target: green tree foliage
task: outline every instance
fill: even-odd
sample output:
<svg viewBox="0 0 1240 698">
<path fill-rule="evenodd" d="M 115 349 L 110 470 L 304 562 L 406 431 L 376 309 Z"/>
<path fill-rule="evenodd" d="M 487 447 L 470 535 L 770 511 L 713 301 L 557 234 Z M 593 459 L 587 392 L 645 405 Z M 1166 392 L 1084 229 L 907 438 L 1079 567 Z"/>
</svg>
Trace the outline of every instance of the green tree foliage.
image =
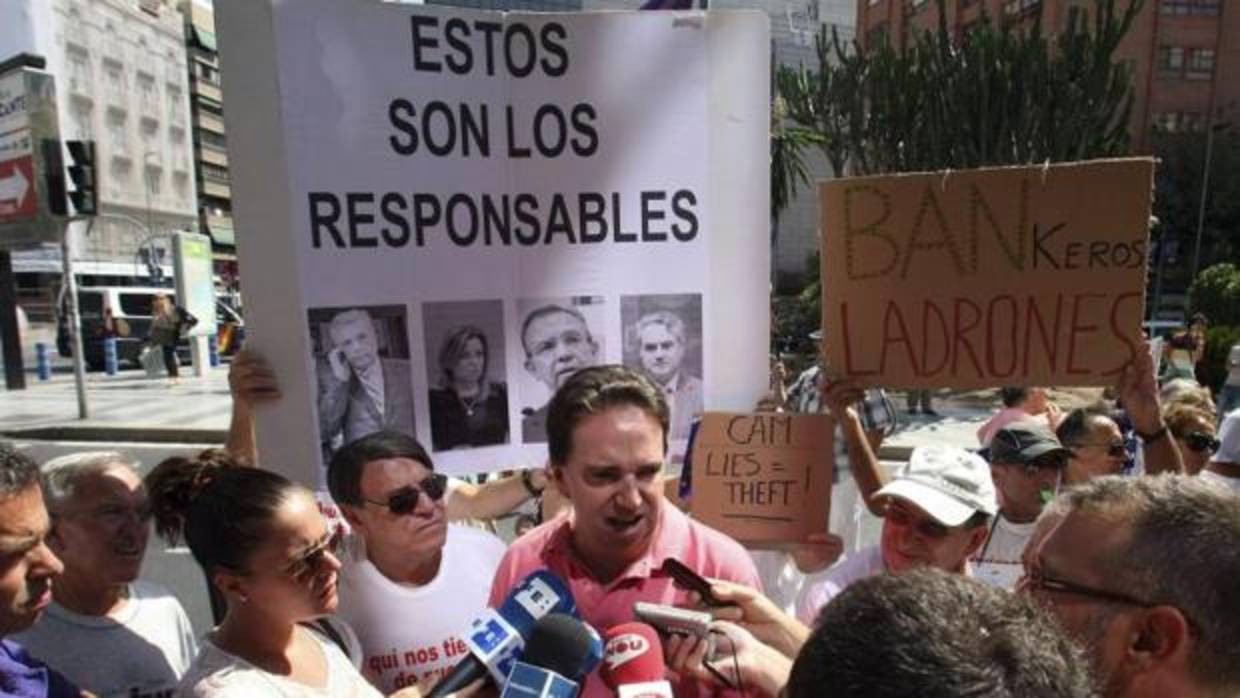
<svg viewBox="0 0 1240 698">
<path fill-rule="evenodd" d="M 1091 14 L 1072 6 L 1064 30 L 1048 36 L 1037 18 L 1028 23 L 996 22 L 985 16 L 957 42 L 947 24 L 943 0 L 938 0 L 939 23 L 934 31 L 916 31 L 903 51 L 882 40 L 864 52 L 821 30 L 816 39 L 817 66 L 781 67 L 775 80 L 789 117 L 799 126 L 819 133 L 818 145 L 837 175 L 927 171 L 1065 161 L 1126 155 L 1130 152 L 1128 124 L 1133 102 L 1132 70 L 1112 58 L 1145 1 L 1133 0 L 1120 12 L 1115 0 L 1096 0 Z M 821 302 L 816 265 L 802 298 L 816 307 Z"/>
<path fill-rule="evenodd" d="M 1153 151 L 1159 162 L 1155 177 L 1154 213 L 1161 222 L 1161 238 L 1179 243 L 1176 263 L 1165 268 L 1164 288 L 1182 291 L 1192 282 L 1192 262 L 1196 237 L 1206 146 L 1206 132 L 1155 132 L 1152 141 Z M 1201 268 L 1231 260 L 1240 260 L 1240 134 L 1234 128 L 1215 132 L 1212 146 L 1209 186 L 1202 235 Z"/>
<path fill-rule="evenodd" d="M 1189 289 L 1190 307 L 1190 314 L 1203 313 L 1208 319 L 1211 325 L 1227 325 L 1240 327 L 1240 267 L 1229 263 L 1223 263 L 1209 267 L 1200 273 Z"/>
</svg>

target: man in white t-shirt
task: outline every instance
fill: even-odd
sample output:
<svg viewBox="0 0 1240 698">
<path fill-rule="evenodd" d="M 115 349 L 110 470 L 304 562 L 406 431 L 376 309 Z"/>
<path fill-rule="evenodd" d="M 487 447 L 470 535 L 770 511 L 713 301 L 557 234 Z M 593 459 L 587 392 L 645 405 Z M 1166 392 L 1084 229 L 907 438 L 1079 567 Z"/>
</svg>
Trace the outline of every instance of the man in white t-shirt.
<svg viewBox="0 0 1240 698">
<path fill-rule="evenodd" d="M 342 558 L 344 565 L 339 574 L 340 600 L 338 615 L 355 630 L 363 650 L 362 671 L 385 693 L 442 676 L 468 654 L 461 636 L 487 604 L 491 581 L 506 548 L 498 538 L 480 530 L 448 523 L 445 508 L 446 477 L 435 472 L 428 454 L 416 440 L 398 432 L 379 431 L 342 446 L 333 456 L 328 469 L 328 487 L 351 529 Z"/>
<path fill-rule="evenodd" d="M 812 625 L 820 609 L 837 594 L 857 580 L 885 572 L 898 574 L 914 568 L 928 566 L 955 573 L 970 574 L 968 559 L 981 547 L 997 508 L 995 492 L 985 460 L 965 450 L 956 447 L 922 446 L 914 449 L 907 464 L 902 467 L 894 479 L 875 493 L 874 497 L 885 505 L 883 529 L 879 544 L 858 551 L 830 570 L 826 578 L 804 591 L 796 613 L 801 622 Z"/>
<path fill-rule="evenodd" d="M 1204 469 L 1198 474 L 1203 479 L 1229 488 L 1240 495 L 1240 407 L 1228 413 L 1223 419 L 1219 431 L 1220 446 Z"/>
<path fill-rule="evenodd" d="M 64 571 L 52 587 L 53 600 L 40 621 L 16 638 L 32 653 L 85 690 L 103 697 L 170 696 L 198 651 L 191 625 L 179 601 L 167 590 L 155 584 L 137 580 L 150 532 L 146 491 L 132 464 L 116 452 L 87 452 L 64 456 L 45 463 L 42 474 L 43 496 L 53 524 L 47 542 L 64 564 Z"/>
<path fill-rule="evenodd" d="M 1048 428 L 1043 419 L 1012 422 L 995 432 L 990 443 L 990 471 L 998 495 L 999 511 L 989 528 L 982 545 L 972 560 L 975 577 L 992 585 L 1013 590 L 1022 574 L 1022 554 L 1035 529 L 1037 519 L 1046 504 L 1054 498 L 1062 481 L 1071 453 Z"/>
</svg>

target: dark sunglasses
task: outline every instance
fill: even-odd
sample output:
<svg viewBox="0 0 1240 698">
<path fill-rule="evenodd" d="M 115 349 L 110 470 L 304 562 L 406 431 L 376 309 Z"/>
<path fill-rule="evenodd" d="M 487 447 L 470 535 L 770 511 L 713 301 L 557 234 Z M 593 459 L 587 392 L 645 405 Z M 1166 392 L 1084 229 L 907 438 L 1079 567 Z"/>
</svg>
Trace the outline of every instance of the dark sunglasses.
<svg viewBox="0 0 1240 698">
<path fill-rule="evenodd" d="M 417 507 L 420 496 L 424 492 L 431 502 L 437 502 L 442 499 L 446 491 L 447 479 L 445 475 L 434 473 L 423 480 L 417 485 L 408 485 L 400 488 L 390 493 L 386 501 L 362 500 L 366 503 L 385 507 L 394 515 L 405 515 L 414 511 Z"/>
<path fill-rule="evenodd" d="M 334 532 L 330 533 L 323 539 L 313 545 L 285 567 L 284 573 L 298 584 L 305 584 L 312 580 L 319 570 L 326 554 L 337 555 L 343 535 L 341 529 L 337 528 Z"/>
<path fill-rule="evenodd" d="M 1092 587 L 1077 583 L 1050 577 L 1035 572 L 1024 577 L 1021 583 L 1021 588 L 1031 591 L 1040 591 L 1073 595 L 1097 599 L 1114 603 L 1120 603 L 1145 608 L 1153 607 L 1157 604 L 1134 597 L 1123 593 Z"/>
<path fill-rule="evenodd" d="M 1039 456 L 1028 462 L 1023 464 L 1024 472 L 1031 477 L 1037 475 L 1044 470 L 1062 470 L 1068 465 L 1068 457 L 1062 452 L 1053 452 Z"/>
<path fill-rule="evenodd" d="M 894 525 L 904 528 L 912 528 L 921 536 L 928 539 L 938 540 L 944 538 L 951 532 L 951 528 L 929 518 L 921 518 L 904 508 L 894 504 L 888 504 L 883 518 Z"/>
<path fill-rule="evenodd" d="M 1095 447 L 1104 448 L 1107 455 L 1116 458 L 1129 456 L 1126 443 L 1122 440 L 1117 440 L 1107 443 L 1086 443 L 1078 444 L 1076 448 L 1091 447 Z"/>
<path fill-rule="evenodd" d="M 1195 432 L 1185 435 L 1184 440 L 1188 448 L 1196 452 L 1207 452 L 1212 453 L 1217 452 L 1221 445 L 1221 441 L 1216 437 L 1207 433 L 1201 432 Z"/>
</svg>

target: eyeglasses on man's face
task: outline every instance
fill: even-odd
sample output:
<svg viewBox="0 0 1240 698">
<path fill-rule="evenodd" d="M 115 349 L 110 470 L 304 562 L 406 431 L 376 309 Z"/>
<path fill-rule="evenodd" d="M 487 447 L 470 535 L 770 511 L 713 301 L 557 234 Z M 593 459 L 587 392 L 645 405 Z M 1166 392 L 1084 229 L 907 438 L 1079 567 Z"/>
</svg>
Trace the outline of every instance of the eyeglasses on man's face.
<svg viewBox="0 0 1240 698">
<path fill-rule="evenodd" d="M 421 495 L 425 494 L 432 503 L 440 501 L 446 492 L 447 484 L 447 476 L 437 473 L 433 473 L 416 485 L 407 485 L 390 492 L 385 501 L 379 501 L 363 499 L 363 503 L 385 507 L 393 514 L 399 516 L 409 514 L 416 509 Z"/>
<path fill-rule="evenodd" d="M 1126 458 L 1128 455 L 1128 450 L 1125 441 L 1121 439 L 1117 439 L 1112 441 L 1102 443 L 1096 442 L 1086 442 L 1075 445 L 1075 449 L 1092 447 L 1102 449 L 1107 456 L 1118 458 Z"/>
<path fill-rule="evenodd" d="M 921 516 L 902 504 L 893 501 L 888 504 L 884 513 L 884 517 L 887 522 L 901 528 L 910 528 L 924 538 L 932 540 L 940 540 L 948 536 L 953 529 L 926 516 Z"/>
</svg>

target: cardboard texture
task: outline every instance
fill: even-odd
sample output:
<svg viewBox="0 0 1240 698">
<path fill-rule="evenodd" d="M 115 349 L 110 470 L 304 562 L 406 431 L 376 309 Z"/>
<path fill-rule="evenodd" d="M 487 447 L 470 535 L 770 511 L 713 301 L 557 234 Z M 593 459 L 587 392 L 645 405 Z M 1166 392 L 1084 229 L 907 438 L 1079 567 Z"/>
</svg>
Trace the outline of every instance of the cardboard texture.
<svg viewBox="0 0 1240 698">
<path fill-rule="evenodd" d="M 834 428 L 826 414 L 751 413 L 705 413 L 692 449 L 693 489 L 689 507 L 694 518 L 744 543 L 766 548 L 803 541 L 809 533 L 827 531 L 834 461 Z"/>
<path fill-rule="evenodd" d="M 1108 385 L 1141 348 L 1148 233 L 1154 162 L 1146 157 L 1049 165 L 851 178 L 821 183 L 824 351 L 831 376 L 849 375 L 861 385 L 903 388 L 972 388 L 1002 385 Z"/>
</svg>

